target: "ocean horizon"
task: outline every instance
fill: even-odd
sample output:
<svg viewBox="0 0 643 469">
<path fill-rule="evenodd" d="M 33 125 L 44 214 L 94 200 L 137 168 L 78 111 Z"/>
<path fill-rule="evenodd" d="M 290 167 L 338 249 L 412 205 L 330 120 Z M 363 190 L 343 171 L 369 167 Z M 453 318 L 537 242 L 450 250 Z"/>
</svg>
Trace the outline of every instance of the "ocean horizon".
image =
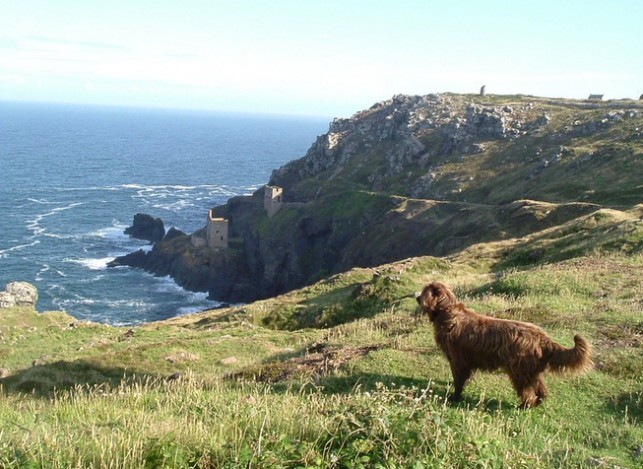
<svg viewBox="0 0 643 469">
<path fill-rule="evenodd" d="M 324 118 L 232 113 L 224 112 L 0 101 L 0 170 L 3 180 L 0 190 L 0 289 L 11 281 L 28 281 L 39 289 L 38 311 L 63 310 L 78 319 L 120 325 L 128 325 L 157 320 L 219 306 L 205 294 L 185 291 L 168 278 L 157 278 L 145 272 L 125 267 L 107 268 L 107 263 L 116 257 L 151 245 L 123 234 L 137 212 L 164 219 L 166 230 L 172 226 L 189 234 L 204 226 L 208 210 L 234 196 L 251 194 L 268 181 L 271 172 L 288 162 L 303 156 L 319 134 L 327 132 L 329 121 Z"/>
</svg>

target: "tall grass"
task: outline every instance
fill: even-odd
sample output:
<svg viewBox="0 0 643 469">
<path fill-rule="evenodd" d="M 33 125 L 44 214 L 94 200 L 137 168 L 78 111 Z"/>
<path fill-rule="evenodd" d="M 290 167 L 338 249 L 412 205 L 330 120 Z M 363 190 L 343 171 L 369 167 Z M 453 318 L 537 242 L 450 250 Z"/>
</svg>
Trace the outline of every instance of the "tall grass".
<svg viewBox="0 0 643 469">
<path fill-rule="evenodd" d="M 297 392 L 289 390 L 276 394 L 263 385 L 247 384 L 231 385 L 220 382 L 204 383 L 191 378 L 181 383 L 148 382 L 114 387 L 79 388 L 58 394 L 50 401 L 8 395 L 1 406 L 2 436 L 0 441 L 1 467 L 101 467 L 127 468 L 148 467 L 575 467 L 579 456 L 570 449 L 575 445 L 567 436 L 541 432 L 541 427 L 555 424 L 542 412 L 525 413 L 510 408 L 491 410 L 480 404 L 453 408 L 431 388 L 387 387 L 381 383 L 366 392 L 358 388 L 347 394 L 327 394 L 311 385 Z"/>
</svg>

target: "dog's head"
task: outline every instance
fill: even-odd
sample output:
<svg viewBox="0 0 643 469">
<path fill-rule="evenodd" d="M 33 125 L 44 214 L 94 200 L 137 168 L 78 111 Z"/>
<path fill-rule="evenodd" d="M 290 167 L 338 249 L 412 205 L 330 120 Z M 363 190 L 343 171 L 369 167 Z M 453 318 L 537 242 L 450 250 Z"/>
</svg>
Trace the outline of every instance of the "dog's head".
<svg viewBox="0 0 643 469">
<path fill-rule="evenodd" d="M 417 295 L 416 299 L 424 314 L 428 314 L 430 320 L 434 321 L 438 314 L 445 311 L 449 307 L 457 302 L 456 298 L 447 285 L 437 281 L 425 286 L 421 293 Z"/>
</svg>

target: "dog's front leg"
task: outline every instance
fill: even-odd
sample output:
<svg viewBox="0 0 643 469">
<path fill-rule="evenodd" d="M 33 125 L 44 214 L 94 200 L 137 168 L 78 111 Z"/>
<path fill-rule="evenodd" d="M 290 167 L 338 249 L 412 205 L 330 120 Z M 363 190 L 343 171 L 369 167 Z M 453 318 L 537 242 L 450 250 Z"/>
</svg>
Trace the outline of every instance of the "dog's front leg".
<svg viewBox="0 0 643 469">
<path fill-rule="evenodd" d="M 463 390 L 465 385 L 472 375 L 474 370 L 470 368 L 457 363 L 451 362 L 450 364 L 454 382 L 454 394 L 451 399 L 454 401 L 458 401 L 461 399 Z"/>
</svg>

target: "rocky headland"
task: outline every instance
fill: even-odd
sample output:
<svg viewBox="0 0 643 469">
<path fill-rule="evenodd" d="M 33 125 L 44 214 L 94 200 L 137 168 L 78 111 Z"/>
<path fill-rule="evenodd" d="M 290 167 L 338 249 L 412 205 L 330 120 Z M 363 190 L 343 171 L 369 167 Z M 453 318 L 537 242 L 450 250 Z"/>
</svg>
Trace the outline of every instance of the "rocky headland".
<svg viewBox="0 0 643 469">
<path fill-rule="evenodd" d="M 265 187 L 251 196 L 235 197 L 211 211 L 217 219 L 226 221 L 227 244 L 221 247 L 209 244 L 208 226 L 190 235 L 173 229 L 156 241 L 149 252 L 139 251 L 116 259 L 111 266 L 126 265 L 173 277 L 179 285 L 194 291 L 207 291 L 213 299 L 225 302 L 246 302 L 283 293 L 356 266 L 369 267 L 421 255 L 446 256 L 478 243 L 521 237 L 557 226 L 607 207 L 627 211 L 642 202 L 643 103 L 628 100 L 603 102 L 536 98 L 527 96 L 486 96 L 433 94 L 424 96 L 396 96 L 346 119 L 334 119 L 327 133 L 318 137 L 305 156 L 273 171 L 268 185 L 283 188 L 283 202 L 276 213 L 265 205 Z"/>
</svg>

